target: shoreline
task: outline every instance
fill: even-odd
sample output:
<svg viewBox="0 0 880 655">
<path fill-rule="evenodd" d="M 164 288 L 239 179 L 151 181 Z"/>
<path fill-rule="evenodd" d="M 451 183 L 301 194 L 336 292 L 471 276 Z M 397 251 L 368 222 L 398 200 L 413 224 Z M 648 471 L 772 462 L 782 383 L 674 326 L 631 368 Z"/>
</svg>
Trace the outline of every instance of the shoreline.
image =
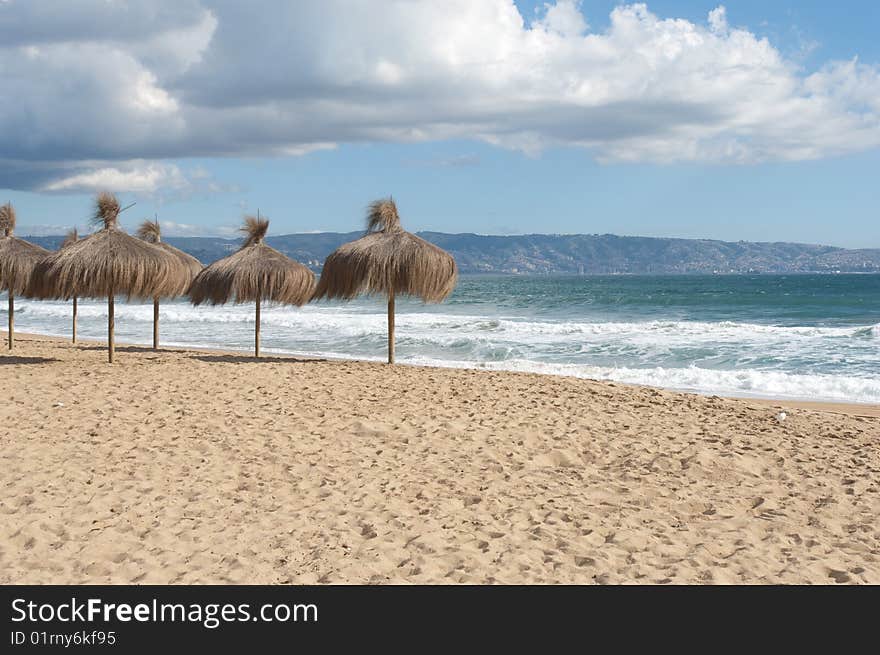
<svg viewBox="0 0 880 655">
<path fill-rule="evenodd" d="M 836 413 L 869 418 L 880 418 L 880 403 L 868 403 L 837 401 L 820 401 L 774 397 L 738 395 L 722 395 L 713 393 L 620 382 L 595 378 L 585 378 L 546 373 L 472 367 L 432 366 L 399 362 L 397 366 L 405 366 L 414 368 L 460 370 L 518 375 L 535 375 L 546 377 L 585 381 L 594 383 L 645 389 L 654 389 L 667 392 L 693 395 L 705 398 L 721 398 L 755 403 L 783 410 L 792 409 Z M 160 347 L 157 352 L 170 351 L 204 353 L 221 355 L 248 356 L 252 349 L 230 349 L 171 344 Z M 379 358 L 372 360 L 292 354 L 263 348 L 264 355 L 274 358 L 295 360 L 305 358 L 314 358 L 335 362 L 359 362 L 371 364 L 382 364 L 383 360 Z M 31 340 L 45 339 L 71 344 L 68 337 L 16 331 L 16 339 Z M 150 345 L 117 339 L 117 345 L 124 347 L 137 347 L 153 352 Z M 0 330 L 0 358 L 10 355 L 5 346 L 7 333 Z M 80 337 L 76 343 L 106 344 L 106 340 Z"/>
</svg>

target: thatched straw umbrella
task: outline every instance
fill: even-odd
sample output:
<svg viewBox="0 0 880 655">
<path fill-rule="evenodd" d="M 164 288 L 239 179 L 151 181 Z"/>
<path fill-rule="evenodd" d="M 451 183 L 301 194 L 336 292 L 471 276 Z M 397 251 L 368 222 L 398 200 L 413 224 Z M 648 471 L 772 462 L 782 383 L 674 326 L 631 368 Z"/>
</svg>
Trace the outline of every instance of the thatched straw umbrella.
<svg viewBox="0 0 880 655">
<path fill-rule="evenodd" d="M 106 298 L 108 303 L 108 359 L 111 364 L 114 358 L 115 340 L 114 306 L 116 294 L 125 295 L 129 298 L 146 299 L 164 295 L 168 286 L 173 283 L 179 265 L 177 260 L 161 249 L 127 234 L 118 225 L 119 203 L 113 194 L 105 193 L 98 194 L 93 221 L 101 230 L 67 245 L 52 255 L 44 270 L 40 270 L 40 279 L 35 279 L 30 289 L 32 296 L 42 298 L 50 297 L 68 299 L 74 296 L 100 298 Z"/>
<path fill-rule="evenodd" d="M 151 221 L 146 219 L 140 226 L 137 233 L 139 238 L 160 248 L 179 260 L 179 269 L 166 290 L 165 297 L 171 298 L 180 296 L 186 293 L 190 285 L 203 267 L 200 261 L 194 257 L 168 244 L 161 241 L 161 230 L 158 219 Z M 153 302 L 153 349 L 158 350 L 159 330 L 159 296 L 155 296 Z"/>
<path fill-rule="evenodd" d="M 329 255 L 324 264 L 314 298 L 337 298 L 349 300 L 361 294 L 384 294 L 388 300 L 388 363 L 394 364 L 394 339 L 395 295 L 417 296 L 428 302 L 441 302 L 454 290 L 457 279 L 457 267 L 452 256 L 438 247 L 402 229 L 395 202 L 390 198 L 373 202 L 369 207 L 367 218 L 367 234 L 358 240 L 345 244 Z"/>
<path fill-rule="evenodd" d="M 47 278 L 46 273 L 57 259 L 61 250 L 79 240 L 77 228 L 73 227 L 66 235 L 58 251 L 50 253 L 39 262 L 34 269 L 25 296 L 34 298 L 43 299 L 59 297 L 51 287 Z M 77 333 L 78 298 L 74 291 L 72 298 L 72 343 L 76 343 Z"/>
<path fill-rule="evenodd" d="M 189 296 L 194 305 L 208 303 L 213 305 L 224 304 L 232 299 L 237 303 L 255 302 L 255 357 L 260 357 L 261 300 L 301 306 L 310 299 L 315 283 L 315 276 L 307 267 L 289 258 L 266 244 L 264 240 L 269 224 L 268 220 L 258 217 L 247 217 L 241 230 L 246 236 L 245 242 L 237 252 L 206 267 L 195 279 L 190 287 Z"/>
<path fill-rule="evenodd" d="M 50 252 L 38 246 L 13 236 L 16 223 L 16 213 L 10 202 L 0 207 L 0 289 L 8 292 L 8 348 L 12 351 L 14 340 L 14 296 L 23 294 L 26 290 L 35 267 Z"/>
</svg>

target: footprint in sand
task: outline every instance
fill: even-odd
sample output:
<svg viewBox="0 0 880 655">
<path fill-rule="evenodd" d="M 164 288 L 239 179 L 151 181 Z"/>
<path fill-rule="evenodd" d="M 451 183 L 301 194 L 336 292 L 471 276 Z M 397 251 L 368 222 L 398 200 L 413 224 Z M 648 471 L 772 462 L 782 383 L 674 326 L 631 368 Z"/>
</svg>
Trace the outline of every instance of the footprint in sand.
<svg viewBox="0 0 880 655">
<path fill-rule="evenodd" d="M 563 450 L 554 450 L 549 453 L 541 454 L 534 458 L 533 463 L 539 467 L 573 467 L 578 465 L 577 457 L 569 451 Z"/>
<path fill-rule="evenodd" d="M 846 583 L 851 581 L 849 574 L 844 571 L 836 570 L 832 569 L 828 571 L 828 576 L 833 579 L 837 583 Z"/>
</svg>

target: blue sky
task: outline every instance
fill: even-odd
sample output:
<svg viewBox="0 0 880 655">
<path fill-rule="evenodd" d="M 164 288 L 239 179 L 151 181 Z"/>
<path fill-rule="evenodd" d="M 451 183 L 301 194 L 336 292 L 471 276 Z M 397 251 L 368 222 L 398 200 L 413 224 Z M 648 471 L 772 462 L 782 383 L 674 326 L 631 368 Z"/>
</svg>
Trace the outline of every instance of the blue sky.
<svg viewBox="0 0 880 655">
<path fill-rule="evenodd" d="M 0 165 L 0 185 L 18 210 L 21 235 L 86 223 L 94 190 L 109 187 L 137 205 L 122 216 L 126 225 L 157 213 L 169 233 L 230 235 L 244 213 L 258 210 L 272 218 L 272 233 L 360 230 L 366 203 L 392 193 L 408 229 L 488 233 L 601 233 L 829 243 L 851 247 L 880 247 L 877 172 L 880 168 L 880 10 L 874 2 L 731 1 L 717 14 L 718 2 L 648 1 L 646 10 L 610 16 L 619 3 L 586 0 L 550 15 L 544 2 L 516 2 L 525 23 L 521 28 L 502 0 L 486 0 L 483 13 L 445 3 L 441 14 L 391 16 L 417 35 L 385 51 L 387 34 L 353 44 L 346 14 L 280 15 L 276 22 L 319 26 L 322 46 L 309 43 L 309 34 L 272 37 L 272 23 L 260 22 L 253 30 L 268 30 L 264 51 L 251 47 L 246 56 L 224 28 L 239 20 L 227 4 L 189 0 L 160 13 L 130 4 L 116 21 L 123 33 L 129 17 L 133 36 L 112 43 L 73 23 L 82 17 L 51 16 L 8 3 L 0 5 L 0 35 L 14 28 L 18 41 L 0 49 L 0 71 L 19 85 L 27 112 L 0 114 L 4 151 L 13 154 Z M 46 92 L 53 75 L 63 76 L 64 97 Z M 44 82 L 18 82 L 25 69 L 36 71 Z M 100 62 L 91 68 L 71 65 L 72 57 Z M 343 50 L 320 52 L 336 36 Z M 70 45 L 69 32 L 82 29 L 79 44 Z M 91 78 L 96 68 L 116 86 Z M 580 11 L 585 25 L 572 18 L 572 6 Z"/>
</svg>

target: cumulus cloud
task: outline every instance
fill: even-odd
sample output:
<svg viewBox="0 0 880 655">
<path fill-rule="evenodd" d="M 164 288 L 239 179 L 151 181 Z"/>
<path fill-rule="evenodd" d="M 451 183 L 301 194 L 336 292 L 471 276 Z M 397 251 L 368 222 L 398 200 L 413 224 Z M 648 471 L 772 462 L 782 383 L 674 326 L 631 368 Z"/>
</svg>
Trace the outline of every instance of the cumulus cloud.
<svg viewBox="0 0 880 655">
<path fill-rule="evenodd" d="M 726 7 L 722 5 L 710 11 L 708 15 L 708 23 L 712 32 L 715 33 L 723 33 L 727 31 L 728 27 L 726 11 Z"/>
<path fill-rule="evenodd" d="M 207 226 L 182 223 L 166 220 L 159 220 L 163 236 L 179 237 L 208 236 L 214 236 L 226 238 L 232 238 L 242 235 L 238 226 Z"/>
<path fill-rule="evenodd" d="M 146 164 L 148 165 L 137 165 L 126 168 L 114 167 L 104 167 L 86 172 L 71 175 L 57 179 L 44 185 L 41 190 L 51 192 L 88 192 L 101 190 L 149 193 L 154 192 L 162 188 L 178 190 L 189 185 L 188 181 L 176 165 Z"/>
<path fill-rule="evenodd" d="M 239 190 L 238 187 L 219 183 L 202 166 L 186 170 L 176 165 L 155 162 L 131 161 L 104 167 L 93 162 L 84 162 L 76 170 L 59 171 L 48 181 L 37 187 L 39 191 L 50 193 L 90 193 L 105 190 L 116 192 L 129 192 L 141 196 L 155 197 L 160 200 L 180 199 L 199 194 L 209 194 Z"/>
<path fill-rule="evenodd" d="M 149 37 L 194 26 L 204 19 L 206 11 L 199 0 L 178 0 L 159 2 L 152 0 L 78 0 L 74 2 L 59 2 L 52 0 L 5 0 L 0 8 L 0 42 L 12 46 L 67 42 L 114 42 L 123 43 L 133 40 L 139 41 Z"/>
<path fill-rule="evenodd" d="M 556 4 L 544 3 L 544 16 L 535 23 L 548 31 L 555 32 L 565 36 L 575 36 L 585 33 L 589 27 L 581 10 L 581 2 L 573 0 L 557 0 Z"/>
<path fill-rule="evenodd" d="M 76 6 L 33 0 L 0 4 L 0 70 L 4 101 L 0 103 L 0 175 L 6 186 L 60 191 L 90 188 L 103 180 L 144 192 L 182 184 L 169 159 L 258 155 L 297 156 L 343 143 L 463 139 L 480 141 L 533 154 L 551 146 L 586 147 L 601 161 L 663 162 L 692 161 L 739 163 L 812 159 L 880 146 L 880 68 L 857 60 L 828 62 L 817 70 L 805 71 L 769 41 L 731 23 L 723 6 L 713 9 L 702 23 L 654 14 L 644 3 L 615 7 L 605 30 L 592 32 L 577 0 L 549 1 L 528 23 L 511 0 L 429 0 L 379 3 L 375 0 L 325 0 L 319 3 L 222 0 L 131 0 L 125 3 L 88 0 Z"/>
</svg>

